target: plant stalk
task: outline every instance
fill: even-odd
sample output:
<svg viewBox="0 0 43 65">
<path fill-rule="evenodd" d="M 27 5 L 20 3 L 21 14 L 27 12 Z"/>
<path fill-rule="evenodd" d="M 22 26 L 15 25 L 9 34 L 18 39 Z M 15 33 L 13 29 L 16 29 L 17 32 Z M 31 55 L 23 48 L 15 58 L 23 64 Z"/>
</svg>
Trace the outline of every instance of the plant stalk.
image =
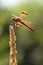
<svg viewBox="0 0 43 65">
<path fill-rule="evenodd" d="M 16 37 L 14 29 L 12 25 L 10 25 L 9 28 L 10 36 L 10 40 L 9 44 L 10 48 L 10 60 L 9 65 L 17 65 L 16 54 L 17 53 L 16 48 Z"/>
</svg>

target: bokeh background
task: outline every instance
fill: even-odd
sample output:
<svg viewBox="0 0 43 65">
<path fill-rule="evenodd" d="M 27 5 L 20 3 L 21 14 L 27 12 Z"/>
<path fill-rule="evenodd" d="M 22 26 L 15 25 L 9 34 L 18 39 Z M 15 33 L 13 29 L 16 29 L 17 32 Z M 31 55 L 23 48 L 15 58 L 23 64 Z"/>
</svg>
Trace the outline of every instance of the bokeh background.
<svg viewBox="0 0 43 65">
<path fill-rule="evenodd" d="M 9 57 L 10 59 L 9 54 L 10 49 L 9 46 L 9 26 L 11 23 L 11 16 L 12 18 L 11 14 L 16 14 L 14 15 L 20 16 L 21 12 L 25 10 L 26 12 L 27 10 L 28 14 L 26 17 L 22 17 L 22 19 L 28 22 L 30 22 L 31 20 L 32 24 L 27 24 L 36 30 L 34 31 L 36 32 L 33 32 L 29 30 L 25 27 L 24 26 L 17 28 L 19 27 L 14 28 L 17 29 L 15 31 L 17 39 L 16 41 L 17 47 L 17 52 L 18 50 L 17 57 L 18 65 L 43 65 L 43 0 L 0 0 L 0 65 L 9 65 Z"/>
</svg>

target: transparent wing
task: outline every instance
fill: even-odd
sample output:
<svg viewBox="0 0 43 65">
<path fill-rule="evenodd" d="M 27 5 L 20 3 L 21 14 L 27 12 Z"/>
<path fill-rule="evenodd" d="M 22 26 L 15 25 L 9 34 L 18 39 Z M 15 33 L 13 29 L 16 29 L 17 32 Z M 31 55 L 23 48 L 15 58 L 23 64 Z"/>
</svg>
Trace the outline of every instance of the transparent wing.
<svg viewBox="0 0 43 65">
<path fill-rule="evenodd" d="M 26 11 L 22 11 L 20 15 L 21 18 L 26 17 L 28 14 L 28 12 Z"/>
<path fill-rule="evenodd" d="M 15 22 L 17 23 L 15 25 L 15 26 L 19 27 L 24 25 L 19 22 Z M 25 23 L 27 25 L 31 25 L 32 23 L 33 22 L 28 22 L 24 21 L 26 22 L 23 21 L 23 23 Z"/>
<path fill-rule="evenodd" d="M 18 22 L 16 22 L 15 26 L 19 27 L 23 25 L 22 24 Z"/>
<path fill-rule="evenodd" d="M 22 21 L 27 25 L 31 25 L 33 23 L 31 21 L 27 22 L 28 21 Z"/>
</svg>

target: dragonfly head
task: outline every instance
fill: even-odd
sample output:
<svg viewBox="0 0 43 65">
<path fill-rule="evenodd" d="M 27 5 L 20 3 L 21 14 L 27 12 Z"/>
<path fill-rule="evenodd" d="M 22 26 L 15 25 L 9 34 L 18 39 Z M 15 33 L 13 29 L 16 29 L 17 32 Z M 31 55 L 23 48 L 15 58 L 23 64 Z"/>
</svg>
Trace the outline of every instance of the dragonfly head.
<svg viewBox="0 0 43 65">
<path fill-rule="evenodd" d="M 12 21 L 16 21 L 17 22 L 21 21 L 21 18 L 17 16 L 12 14 L 13 18 L 12 16 Z"/>
</svg>

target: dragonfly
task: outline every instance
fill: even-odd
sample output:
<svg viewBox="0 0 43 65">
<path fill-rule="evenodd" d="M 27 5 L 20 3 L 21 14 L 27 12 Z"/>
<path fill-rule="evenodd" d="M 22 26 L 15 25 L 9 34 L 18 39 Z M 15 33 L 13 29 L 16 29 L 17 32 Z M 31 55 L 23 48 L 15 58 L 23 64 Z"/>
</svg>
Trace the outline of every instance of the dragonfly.
<svg viewBox="0 0 43 65">
<path fill-rule="evenodd" d="M 21 19 L 22 18 L 15 15 L 11 14 L 13 17 L 12 18 L 12 22 L 15 23 L 15 26 L 22 26 L 23 25 L 32 31 L 35 32 L 35 30 L 27 25 L 25 21 Z M 28 15 L 28 13 L 24 11 L 23 10 L 22 15 Z"/>
</svg>

